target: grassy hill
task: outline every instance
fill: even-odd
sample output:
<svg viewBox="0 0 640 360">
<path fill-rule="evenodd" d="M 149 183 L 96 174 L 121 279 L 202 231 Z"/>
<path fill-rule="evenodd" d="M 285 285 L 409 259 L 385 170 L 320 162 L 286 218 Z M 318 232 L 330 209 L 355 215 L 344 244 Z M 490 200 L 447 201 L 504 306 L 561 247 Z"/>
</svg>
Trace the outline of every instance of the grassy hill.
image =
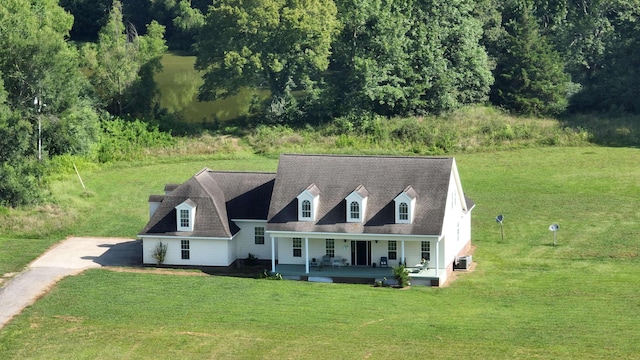
<svg viewBox="0 0 640 360">
<path fill-rule="evenodd" d="M 0 332 L 0 359 L 46 358 L 157 358 L 368 358 L 507 359 L 515 358 L 636 358 L 640 351 L 638 317 L 640 313 L 640 226 L 640 212 L 636 204 L 640 190 L 640 149 L 578 146 L 459 153 L 455 155 L 466 194 L 478 204 L 473 214 L 474 272 L 459 275 L 448 287 L 399 290 L 358 285 L 325 284 L 204 276 L 164 275 L 93 270 L 64 281 Z M 82 191 L 73 177 L 54 182 L 53 191 L 59 200 L 57 208 L 74 222 L 58 231 L 79 235 L 134 236 L 147 220 L 146 196 L 161 192 L 165 182 L 181 182 L 203 167 L 237 170 L 276 170 L 276 159 L 242 153 L 233 155 L 166 157 L 138 163 L 123 163 L 82 171 L 88 190 Z M 549 224 L 559 223 L 558 245 L 554 247 Z M 504 214 L 504 242 L 494 218 Z M 12 236 L 21 238 L 20 230 L 15 228 Z"/>
</svg>

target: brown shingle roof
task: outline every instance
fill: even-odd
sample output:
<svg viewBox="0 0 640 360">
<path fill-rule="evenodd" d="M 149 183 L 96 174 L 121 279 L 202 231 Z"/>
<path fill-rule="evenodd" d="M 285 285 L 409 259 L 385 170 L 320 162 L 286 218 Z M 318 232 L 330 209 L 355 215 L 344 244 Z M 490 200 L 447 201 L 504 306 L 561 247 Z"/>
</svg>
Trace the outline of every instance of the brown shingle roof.
<svg viewBox="0 0 640 360">
<path fill-rule="evenodd" d="M 281 155 L 279 163 L 268 218 L 267 231 L 330 232 L 423 235 L 439 235 L 441 231 L 453 162 L 451 158 L 366 156 L 295 155 Z M 319 209 L 315 222 L 297 221 L 297 196 L 310 185 L 315 184 L 320 192 Z M 345 198 L 360 185 L 364 186 L 368 193 L 366 216 L 363 223 L 347 223 Z M 411 194 L 416 196 L 415 218 L 412 224 L 395 224 L 394 198 L 410 186 Z"/>
<path fill-rule="evenodd" d="M 166 196 L 140 235 L 168 235 L 202 237 L 218 237 L 229 238 L 240 230 L 231 220 L 236 219 L 266 219 L 274 181 L 275 174 L 271 173 L 218 172 L 205 169 L 177 187 Z M 188 199 L 196 203 L 196 214 L 193 232 L 185 233 L 177 232 L 176 214 L 175 207 Z"/>
</svg>

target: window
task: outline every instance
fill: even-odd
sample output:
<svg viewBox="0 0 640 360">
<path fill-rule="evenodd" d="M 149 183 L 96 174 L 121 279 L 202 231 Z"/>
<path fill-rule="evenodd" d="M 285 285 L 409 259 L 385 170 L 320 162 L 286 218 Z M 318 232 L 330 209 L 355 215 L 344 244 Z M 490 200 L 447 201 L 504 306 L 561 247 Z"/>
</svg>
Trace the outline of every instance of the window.
<svg viewBox="0 0 640 360">
<path fill-rule="evenodd" d="M 408 212 L 408 207 L 407 203 L 403 202 L 399 204 L 399 219 L 405 221 L 409 219 Z"/>
<path fill-rule="evenodd" d="M 311 202 L 308 200 L 304 200 L 302 203 L 301 210 L 302 208 L 302 217 L 305 218 L 311 218 Z"/>
<path fill-rule="evenodd" d="M 187 260 L 190 259 L 190 244 L 189 240 L 181 240 L 181 257 L 183 260 Z"/>
<path fill-rule="evenodd" d="M 415 212 L 415 208 L 416 204 L 417 194 L 411 186 L 406 186 L 408 187 L 394 199 L 395 205 L 395 222 L 398 224 L 409 224 L 413 223 Z"/>
<path fill-rule="evenodd" d="M 265 242 L 265 231 L 264 227 L 256 227 L 255 226 L 254 231 L 255 244 L 263 245 Z"/>
<path fill-rule="evenodd" d="M 360 185 L 345 198 L 345 213 L 346 221 L 352 223 L 362 223 L 366 215 L 367 203 L 369 193 L 363 185 Z"/>
<path fill-rule="evenodd" d="M 421 244 L 421 255 L 422 259 L 424 259 L 428 261 L 430 260 L 430 242 L 428 241 L 422 241 Z"/>
<path fill-rule="evenodd" d="M 302 255 L 302 239 L 300 238 L 293 238 L 293 257 L 301 257 Z"/>
<path fill-rule="evenodd" d="M 318 188 L 315 184 L 312 184 L 296 197 L 298 201 L 298 221 L 315 221 L 316 219 L 319 204 L 320 192 Z"/>
<path fill-rule="evenodd" d="M 175 215 L 176 223 L 176 231 L 181 232 L 190 232 L 194 231 L 195 216 L 196 210 L 196 204 L 192 199 L 188 199 L 175 207 L 176 211 Z"/>
<path fill-rule="evenodd" d="M 335 243 L 334 239 L 326 239 L 326 255 L 333 257 L 335 256 Z"/>
<path fill-rule="evenodd" d="M 397 258 L 397 242 L 395 241 L 388 241 L 388 256 L 389 260 L 396 260 Z"/>
<path fill-rule="evenodd" d="M 354 201 L 350 203 L 350 218 L 353 219 L 359 219 L 360 217 L 360 206 L 358 202 Z"/>
<path fill-rule="evenodd" d="M 189 228 L 190 226 L 190 211 L 186 209 L 181 209 L 180 212 L 180 227 L 185 228 Z"/>
</svg>

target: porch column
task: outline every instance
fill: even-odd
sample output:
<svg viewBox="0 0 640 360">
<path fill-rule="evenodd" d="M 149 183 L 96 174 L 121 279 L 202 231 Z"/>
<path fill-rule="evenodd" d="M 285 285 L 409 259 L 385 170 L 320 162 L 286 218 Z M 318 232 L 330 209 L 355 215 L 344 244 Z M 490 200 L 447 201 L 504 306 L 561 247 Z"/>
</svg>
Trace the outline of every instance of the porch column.
<svg viewBox="0 0 640 360">
<path fill-rule="evenodd" d="M 436 242 L 435 261 L 435 275 L 438 276 L 439 276 L 439 246 L 440 238 L 438 238 Z"/>
<path fill-rule="evenodd" d="M 405 242 L 403 239 L 401 242 L 401 262 L 402 264 L 406 263 L 405 254 Z"/>
<path fill-rule="evenodd" d="M 307 237 L 305 237 L 305 273 L 309 274 L 309 238 Z"/>
<path fill-rule="evenodd" d="M 275 239 L 272 235 L 271 238 L 271 271 L 274 272 L 276 271 L 275 254 Z"/>
</svg>

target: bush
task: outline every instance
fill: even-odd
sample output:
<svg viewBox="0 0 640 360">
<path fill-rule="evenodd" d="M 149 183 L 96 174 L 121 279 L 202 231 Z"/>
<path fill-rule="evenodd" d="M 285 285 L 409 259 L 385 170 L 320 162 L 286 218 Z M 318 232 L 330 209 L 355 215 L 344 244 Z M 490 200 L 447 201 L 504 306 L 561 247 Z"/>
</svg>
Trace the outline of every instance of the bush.
<svg viewBox="0 0 640 360">
<path fill-rule="evenodd" d="M 152 256 L 157 262 L 158 266 L 164 263 L 166 256 L 168 245 L 161 242 L 159 242 L 154 249 Z"/>
<path fill-rule="evenodd" d="M 410 285 L 409 280 L 409 276 L 406 268 L 404 264 L 400 264 L 400 265 L 393 267 L 393 273 L 394 277 L 397 282 L 399 287 L 402 288 L 406 287 Z"/>
<path fill-rule="evenodd" d="M 167 147 L 172 146 L 175 142 L 172 136 L 167 133 L 160 132 L 156 126 L 151 126 L 139 120 L 131 121 L 127 121 L 120 119 L 115 119 L 102 122 L 102 134 L 97 152 L 97 160 L 102 163 L 123 160 L 133 160 L 141 158 L 147 148 Z"/>
<path fill-rule="evenodd" d="M 274 280 L 282 280 L 283 278 L 281 274 L 277 272 L 273 272 L 266 270 L 265 270 L 261 273 L 260 277 L 261 279 Z"/>
</svg>

